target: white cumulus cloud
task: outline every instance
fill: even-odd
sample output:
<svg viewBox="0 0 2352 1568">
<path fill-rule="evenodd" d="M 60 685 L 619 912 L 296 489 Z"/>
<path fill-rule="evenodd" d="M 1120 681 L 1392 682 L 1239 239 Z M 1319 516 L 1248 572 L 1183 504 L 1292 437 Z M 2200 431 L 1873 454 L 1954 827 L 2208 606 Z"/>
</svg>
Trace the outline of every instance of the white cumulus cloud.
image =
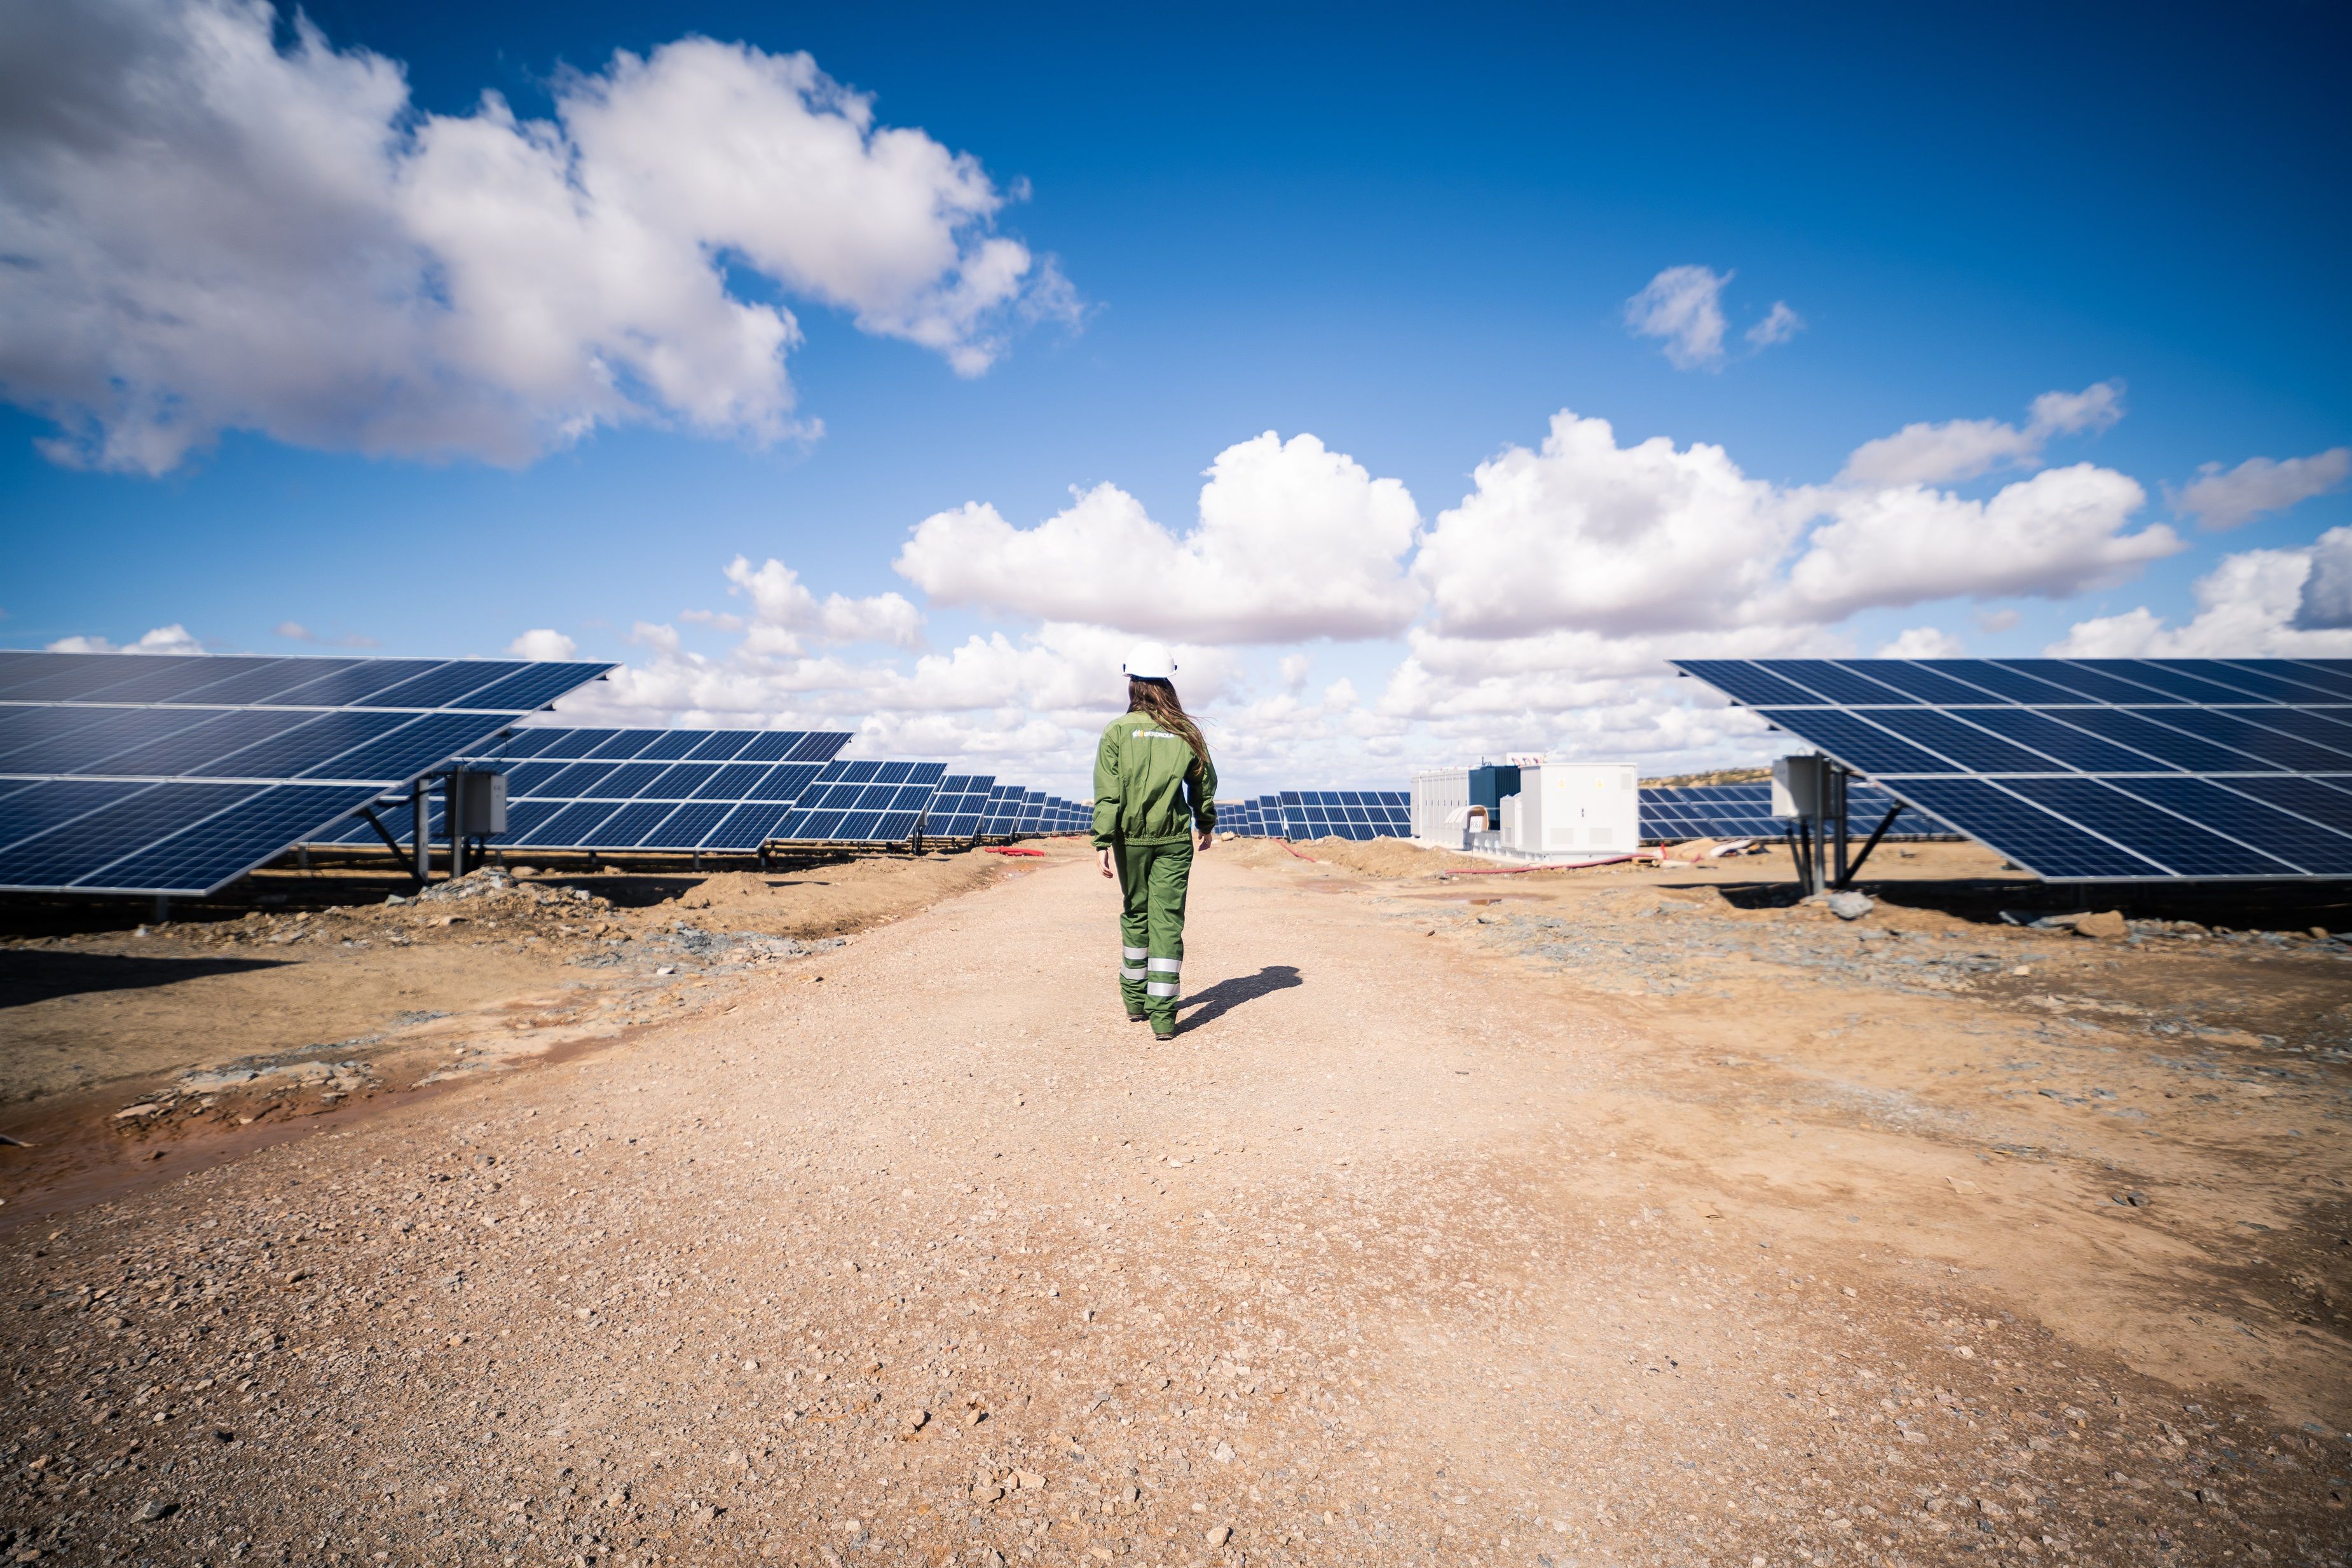
<svg viewBox="0 0 2352 1568">
<path fill-rule="evenodd" d="M 978 502 L 921 520 L 894 563 L 917 596 L 821 594 L 782 561 L 738 558 L 725 570 L 737 610 L 692 610 L 632 632 L 640 662 L 565 703 L 574 716 L 854 727 L 860 755 L 918 755 L 1082 790 L 1095 736 L 1120 702 L 1119 658 L 1138 634 L 1176 643 L 1185 699 L 1202 717 L 1234 791 L 1403 779 L 1414 765 L 1529 749 L 1678 771 L 1768 757 L 1790 743 L 1671 671 L 1670 657 L 1850 656 L 1864 649 L 1848 619 L 1858 612 L 1968 599 L 2062 598 L 2113 584 L 2183 546 L 2169 527 L 2137 523 L 2147 496 L 2128 476 L 2084 463 L 2018 477 L 1980 499 L 1923 483 L 1782 486 L 1748 476 L 1723 447 L 1657 438 L 1622 445 L 1608 422 L 1560 411 L 1538 447 L 1507 446 L 1475 469 L 1469 491 L 1423 531 L 1412 497 L 1311 435 L 1264 434 L 1222 452 L 1209 467 L 1193 528 L 1172 530 L 1115 484 L 1096 485 L 1057 515 L 1024 529 Z M 2241 588 L 2208 588 L 2217 606 L 2254 600 L 2271 633 L 2336 639 L 2320 622 L 2352 620 L 2352 529 Z M 955 604 L 996 612 L 1021 622 L 937 649 L 923 644 L 924 613 Z M 2095 425 L 2112 398 L 2098 388 L 2037 402 L 2031 423 L 2049 430 Z M 1963 645 L 1939 624 L 1921 623 L 1873 641 L 1886 656 L 1951 656 Z M 2156 647 L 2173 633 L 2143 613 L 2082 636 Z M 2018 622 L 2005 602 L 1975 617 L 1989 631 Z M 732 639 L 708 653 L 679 626 Z M 1372 646 L 1310 651 L 1310 641 L 1341 637 Z M 2225 643 L 2208 615 L 2190 638 Z"/>
<path fill-rule="evenodd" d="M 175 622 L 152 629 L 128 645 L 119 645 L 100 635 L 73 635 L 47 643 L 47 651 L 58 653 L 116 653 L 181 655 L 200 654 L 208 652 L 184 624 Z"/>
<path fill-rule="evenodd" d="M 267 0 L 89 0 L 73 5 L 16 7 L 0 36 L 0 393 L 61 427 L 42 448 L 58 462 L 158 475 L 232 428 L 316 448 L 519 465 L 603 424 L 649 420 L 761 443 L 802 432 L 785 359 L 802 335 L 791 308 L 731 292 L 727 268 L 760 275 L 790 298 L 848 312 L 861 329 L 929 347 L 962 374 L 983 371 L 1024 319 L 1072 309 L 1053 264 L 992 227 L 1006 196 L 978 163 L 916 130 L 877 125 L 868 99 L 830 81 L 810 57 L 690 37 L 558 80 L 553 120 L 523 121 L 494 93 L 466 115 L 418 113 L 399 65 L 364 50 L 340 50 L 299 13 L 281 51 Z"/>
<path fill-rule="evenodd" d="M 1806 327 L 1803 319 L 1783 301 L 1775 301 L 1769 313 L 1751 326 L 1743 336 L 1752 348 L 1759 350 L 1790 340 Z"/>
<path fill-rule="evenodd" d="M 1718 369 L 1724 361 L 1727 324 L 1722 303 L 1723 291 L 1735 274 L 1716 273 L 1705 266 L 1687 265 L 1664 268 L 1624 304 L 1623 318 L 1633 335 L 1662 340 L 1666 359 L 1680 369 Z M 1752 353 L 1790 340 L 1807 326 L 1803 319 L 1784 301 L 1776 300 L 1767 314 L 1753 323 L 1743 335 Z"/>
<path fill-rule="evenodd" d="M 1421 608 L 1421 594 L 1403 568 L 1421 523 L 1413 500 L 1400 481 L 1373 477 L 1363 466 L 1307 434 L 1284 440 L 1269 432 L 1221 452 L 1208 470 L 1195 528 L 1180 535 L 1151 518 L 1137 498 L 1108 482 L 1077 494 L 1070 507 L 1031 529 L 1015 528 L 992 505 L 974 503 L 923 519 L 898 557 L 895 568 L 938 604 L 961 604 L 1211 644 L 1384 636 L 1401 631 Z"/>
<path fill-rule="evenodd" d="M 2049 652 L 2061 657 L 2352 657 L 2352 615 L 2341 574 L 2352 551 L 2352 529 L 2338 529 L 2308 549 L 2255 550 L 2230 554 L 2194 585 L 2197 614 L 2176 627 L 2146 608 L 2077 622 Z"/>
<path fill-rule="evenodd" d="M 798 654 L 806 638 L 830 643 L 877 642 L 901 647 L 916 647 L 921 643 L 922 616 L 913 604 L 897 591 L 855 599 L 833 592 L 821 601 L 801 582 L 796 572 L 772 557 L 754 570 L 746 557 L 737 556 L 725 570 L 732 591 L 748 595 L 754 610 L 748 629 L 753 652 Z"/>
<path fill-rule="evenodd" d="M 2225 471 L 2218 462 L 2203 465 L 2198 477 L 2173 497 L 2175 509 L 2183 517 L 2195 517 L 2208 529 L 2228 529 L 2241 527 L 2264 513 L 2280 511 L 2342 486 L 2352 471 L 2352 448 L 2336 447 L 2305 457 L 2275 461 L 2263 457 L 2251 458 Z"/>
<path fill-rule="evenodd" d="M 2336 630 L 2352 628 L 2352 528 L 2337 528 L 2324 533 L 2309 549 L 2311 567 L 2302 587 L 2294 624 L 2304 630 Z"/>
<path fill-rule="evenodd" d="M 2076 392 L 2049 392 L 2035 399 L 2022 425 L 1988 419 L 1910 423 L 1893 434 L 1869 441 L 1853 452 L 1840 477 L 1842 482 L 1862 486 L 1954 484 L 1974 478 L 2000 466 L 2038 466 L 2047 443 L 2055 435 L 2104 431 L 2121 419 L 2123 385 L 2105 381 Z"/>
<path fill-rule="evenodd" d="M 1810 615 L 1829 622 L 1867 607 L 1905 605 L 1956 596 L 1988 598 L 2024 595 L 2057 598 L 2121 581 L 2146 563 L 2185 548 L 2172 529 L 2160 523 L 2127 533 L 2128 520 L 2146 502 L 2138 483 L 2112 470 L 2084 464 L 2045 472 L 2005 486 L 1982 502 L 1915 484 L 1882 490 L 1830 492 L 1831 519 L 1815 529 L 1789 575 L 1790 591 Z"/>
<path fill-rule="evenodd" d="M 1413 571 L 1430 591 L 1438 633 L 1454 637 L 1520 637 L 1567 625 L 1621 633 L 1728 624 L 1763 591 L 1808 516 L 1811 503 L 1743 474 L 1722 447 L 1699 443 L 1679 450 L 1664 436 L 1621 448 L 1609 422 L 1560 411 L 1538 451 L 1513 445 L 1475 469 L 1473 491 L 1432 526 Z"/>
<path fill-rule="evenodd" d="M 1966 649 L 1961 638 L 1932 626 L 1906 628 L 1877 649 L 1876 656 L 1883 658 L 1916 659 L 1955 658 L 1964 655 Z"/>
<path fill-rule="evenodd" d="M 1721 361 L 1726 324 L 1720 295 L 1733 274 L 1717 274 L 1704 266 L 1688 265 L 1664 268 L 1625 304 L 1624 316 L 1629 329 L 1636 335 L 1663 340 L 1669 362 L 1685 369 L 1711 367 Z"/>
<path fill-rule="evenodd" d="M 510 656 L 521 659 L 545 661 L 566 661 L 574 657 L 577 648 L 573 639 L 559 631 L 546 628 L 527 631 L 514 638 L 506 650 Z"/>
<path fill-rule="evenodd" d="M 1609 422 L 1561 412 L 1538 451 L 1512 446 L 1475 470 L 1473 491 L 1432 526 L 1412 570 L 1430 592 L 1437 634 L 1465 638 L 1518 638 L 1566 627 L 1624 635 L 1758 624 L 1824 625 L 1866 607 L 1896 607 L 1951 597 L 2062 596 L 2120 580 L 2141 565 L 2183 548 L 2172 529 L 2161 524 L 2126 531 L 2146 494 L 2128 476 L 2086 465 L 2036 475 L 1980 501 L 1916 484 L 1888 487 L 1782 487 L 1747 476 L 1719 445 L 1676 446 L 1664 437 L 1620 447 Z"/>
</svg>

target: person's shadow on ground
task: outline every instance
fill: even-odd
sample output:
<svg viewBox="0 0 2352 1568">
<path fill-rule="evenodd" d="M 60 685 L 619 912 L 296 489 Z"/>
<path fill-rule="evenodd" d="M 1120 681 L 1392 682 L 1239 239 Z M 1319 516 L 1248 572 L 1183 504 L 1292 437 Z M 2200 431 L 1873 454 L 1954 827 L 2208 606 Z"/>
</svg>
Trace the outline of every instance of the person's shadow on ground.
<svg viewBox="0 0 2352 1568">
<path fill-rule="evenodd" d="M 1187 1030 L 1211 1022 L 1245 1003 L 1277 991 L 1297 988 L 1305 984 L 1298 969 L 1294 966 L 1279 965 L 1264 967 L 1256 975 L 1226 978 L 1180 1003 L 1180 1009 L 1192 1009 L 1180 1022 Z"/>
</svg>

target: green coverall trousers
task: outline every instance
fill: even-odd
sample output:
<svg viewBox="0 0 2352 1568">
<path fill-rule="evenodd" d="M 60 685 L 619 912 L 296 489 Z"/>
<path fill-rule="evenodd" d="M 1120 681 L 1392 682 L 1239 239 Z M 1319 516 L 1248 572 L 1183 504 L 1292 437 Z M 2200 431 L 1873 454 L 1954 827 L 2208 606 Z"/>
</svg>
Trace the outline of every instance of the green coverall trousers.
<svg viewBox="0 0 2352 1568">
<path fill-rule="evenodd" d="M 1194 850 L 1189 838 L 1169 843 L 1132 844 L 1121 841 L 1112 847 L 1122 897 L 1120 990 L 1129 1013 L 1144 1012 L 1157 1034 L 1172 1033 L 1181 986 L 1186 892 Z"/>
</svg>

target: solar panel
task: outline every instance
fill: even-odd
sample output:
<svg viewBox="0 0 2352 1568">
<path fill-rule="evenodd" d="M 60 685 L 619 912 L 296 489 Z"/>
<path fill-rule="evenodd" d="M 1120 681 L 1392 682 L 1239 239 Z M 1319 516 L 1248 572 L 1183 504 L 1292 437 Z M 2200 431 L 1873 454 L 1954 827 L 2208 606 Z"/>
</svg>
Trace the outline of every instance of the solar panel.
<svg viewBox="0 0 2352 1568">
<path fill-rule="evenodd" d="M 887 843 L 911 839 L 946 774 L 942 764 L 858 760 L 828 762 L 795 805 L 767 834 L 769 841 L 821 843 Z"/>
<path fill-rule="evenodd" d="M 508 779 L 508 831 L 489 841 L 501 847 L 603 852 L 749 852 L 758 851 L 850 737 L 845 732 L 748 729 L 671 729 L 541 726 L 523 728 L 462 759 L 467 767 L 503 772 Z M 345 845 L 380 841 L 362 820 L 338 827 L 330 841 Z M 435 804 L 429 831 L 439 832 L 439 808 Z"/>
<path fill-rule="evenodd" d="M 1017 833 L 1019 812 L 1026 792 L 1019 786 L 999 783 L 991 787 L 980 830 L 983 837 L 1010 837 Z"/>
<path fill-rule="evenodd" d="M 2352 670 L 2336 660 L 1676 660 L 1680 666 L 1894 793 L 2049 880 L 2275 880 L 2352 875 Z M 1644 800 L 1644 830 L 1683 826 L 1684 817 Z"/>
<path fill-rule="evenodd" d="M 994 785 L 992 776 L 947 775 L 940 779 L 938 789 L 926 809 L 922 830 L 927 837 L 948 839 L 968 839 L 979 836 Z"/>
<path fill-rule="evenodd" d="M 1410 791 L 1310 789 L 1284 791 L 1260 800 L 1260 814 L 1266 832 L 1294 839 L 1333 837 L 1362 841 L 1380 837 L 1410 837 Z"/>
<path fill-rule="evenodd" d="M 514 661 L 14 653 L 0 664 L 0 889 L 204 896 L 292 846 L 365 823 L 346 821 L 352 810 L 441 767 L 549 701 L 604 674 L 610 664 Z"/>
</svg>

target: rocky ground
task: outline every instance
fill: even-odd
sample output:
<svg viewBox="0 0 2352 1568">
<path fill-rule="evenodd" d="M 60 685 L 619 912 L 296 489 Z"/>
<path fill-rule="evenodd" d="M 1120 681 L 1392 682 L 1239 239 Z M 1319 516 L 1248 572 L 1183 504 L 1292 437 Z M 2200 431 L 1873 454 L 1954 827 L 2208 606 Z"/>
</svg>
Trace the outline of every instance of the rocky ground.
<svg viewBox="0 0 2352 1568">
<path fill-rule="evenodd" d="M 487 869 L 412 896 L 405 883 L 354 873 L 264 873 L 253 892 L 257 906 L 215 908 L 165 924 L 113 929 L 40 930 L 44 910 L 16 911 L 19 929 L 0 943 L 0 1135 L 17 1142 L 0 1145 L 0 1229 L 319 1128 L 317 1121 L 443 1092 L 456 1081 L 558 1061 L 704 1007 L 738 976 L 835 949 L 856 934 L 1007 873 L 1005 858 L 980 852 L 912 861 L 879 859 L 703 877 Z"/>
<path fill-rule="evenodd" d="M 2344 1563 L 2347 1554 L 2346 955 L 2334 941 L 2148 926 L 2102 940 L 1888 888 L 1852 924 L 1734 869 L 1439 881 L 1344 852 L 1224 845 L 1196 873 L 1183 1034 L 1160 1046 L 1118 1011 L 1111 894 L 1076 849 L 827 950 L 746 962 L 627 1030 L 514 1070 L 311 1119 L 316 1134 L 16 1227 L 0 1245 L 0 1354 L 12 1378 L 0 1453 L 0 1541 L 18 1562 L 1379 1563 Z"/>
</svg>

